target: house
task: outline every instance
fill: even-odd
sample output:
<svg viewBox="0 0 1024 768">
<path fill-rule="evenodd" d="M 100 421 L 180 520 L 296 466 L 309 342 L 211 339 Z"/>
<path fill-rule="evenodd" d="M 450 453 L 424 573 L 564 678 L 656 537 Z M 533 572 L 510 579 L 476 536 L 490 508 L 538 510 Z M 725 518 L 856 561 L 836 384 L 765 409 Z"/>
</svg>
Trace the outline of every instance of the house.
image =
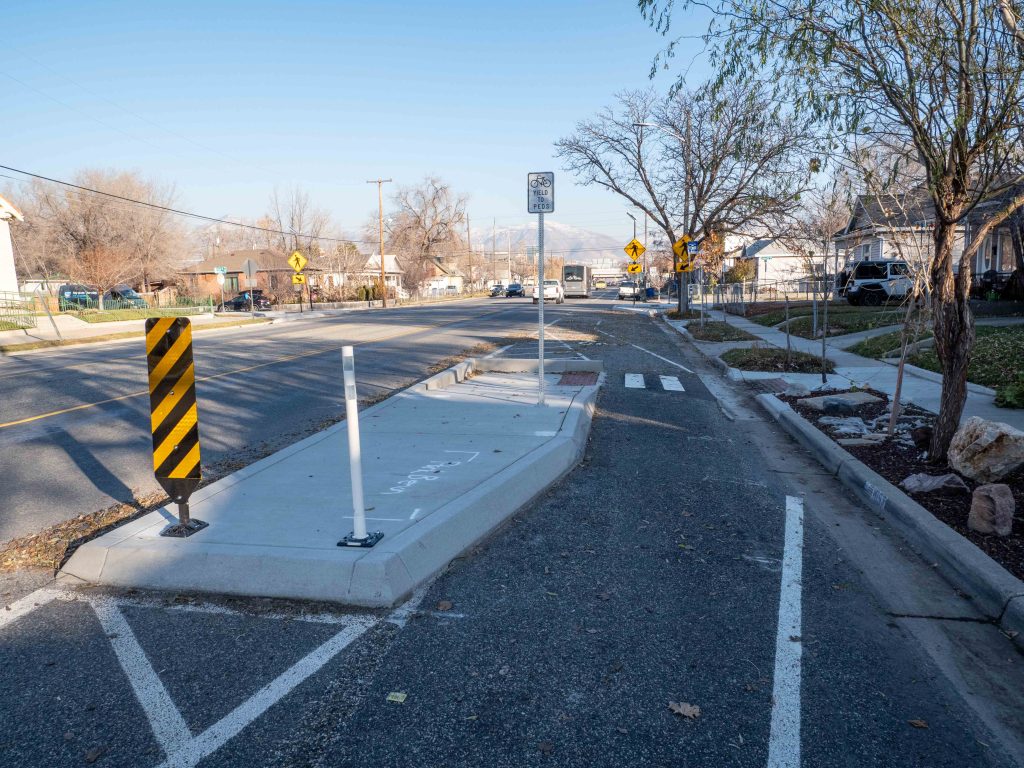
<svg viewBox="0 0 1024 768">
<path fill-rule="evenodd" d="M 385 282 L 390 294 L 400 295 L 404 292 L 403 279 L 405 272 L 395 254 L 385 254 L 384 259 Z M 381 262 L 378 254 L 372 254 L 361 269 L 350 277 L 360 285 L 372 285 L 380 282 L 381 271 Z M 343 276 L 340 282 L 335 285 L 345 284 L 346 280 Z M 333 280 L 338 276 L 332 276 Z"/>
<path fill-rule="evenodd" d="M 755 264 L 755 280 L 761 283 L 808 281 L 822 279 L 826 256 L 822 253 L 813 254 L 803 253 L 792 247 L 779 238 L 762 238 L 745 245 L 737 256 L 736 260 L 753 259 Z"/>
<path fill-rule="evenodd" d="M 906 260 L 912 265 L 923 267 L 929 263 L 933 252 L 933 229 L 936 217 L 930 198 L 925 190 L 921 189 L 888 199 L 883 196 L 863 195 L 858 197 L 847 225 L 834 236 L 835 255 L 840 265 L 866 260 Z M 1013 270 L 1015 260 L 1009 227 L 1000 227 L 988 235 L 975 256 L 972 265 L 972 279 L 976 284 L 984 273 L 994 270 L 1005 280 Z M 958 226 L 953 248 L 954 271 L 958 271 L 960 258 L 964 249 L 965 237 L 969 236 L 971 227 L 977 227 L 984 221 L 984 214 L 976 211 Z"/>
<path fill-rule="evenodd" d="M 226 297 L 251 287 L 261 289 L 271 294 L 285 295 L 293 290 L 291 277 L 295 272 L 287 262 L 288 254 L 270 249 L 239 250 L 217 255 L 189 267 L 179 273 L 191 292 L 199 296 L 220 296 L 221 287 L 217 280 L 217 267 L 226 269 L 223 291 Z M 248 260 L 254 261 L 257 266 L 256 275 L 250 286 L 242 266 Z M 303 272 L 320 272 L 308 265 Z M 308 281 L 315 285 L 315 274 Z"/>
<path fill-rule="evenodd" d="M 465 285 L 465 278 L 455 265 L 444 265 L 440 259 L 430 260 L 430 272 L 421 284 L 421 293 L 428 296 L 437 296 L 463 292 Z"/>
<path fill-rule="evenodd" d="M 19 291 L 18 280 L 15 269 L 13 246 L 10 233 L 10 221 L 23 221 L 23 215 L 16 207 L 4 198 L 0 196 L 0 293 L 15 293 Z"/>
</svg>

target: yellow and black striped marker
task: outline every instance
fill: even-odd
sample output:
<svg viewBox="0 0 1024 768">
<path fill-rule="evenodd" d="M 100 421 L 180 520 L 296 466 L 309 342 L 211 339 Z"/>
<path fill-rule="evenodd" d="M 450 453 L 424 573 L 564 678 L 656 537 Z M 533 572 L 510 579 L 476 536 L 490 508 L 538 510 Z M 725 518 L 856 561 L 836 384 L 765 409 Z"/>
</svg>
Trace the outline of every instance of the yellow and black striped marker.
<svg viewBox="0 0 1024 768">
<path fill-rule="evenodd" d="M 188 317 L 151 318 L 146 321 L 146 342 L 150 400 L 154 471 L 157 480 L 179 507 L 179 523 L 164 530 L 160 535 L 183 537 L 205 528 L 208 524 L 190 519 L 188 499 L 201 481 L 199 432 L 191 326 Z"/>
</svg>

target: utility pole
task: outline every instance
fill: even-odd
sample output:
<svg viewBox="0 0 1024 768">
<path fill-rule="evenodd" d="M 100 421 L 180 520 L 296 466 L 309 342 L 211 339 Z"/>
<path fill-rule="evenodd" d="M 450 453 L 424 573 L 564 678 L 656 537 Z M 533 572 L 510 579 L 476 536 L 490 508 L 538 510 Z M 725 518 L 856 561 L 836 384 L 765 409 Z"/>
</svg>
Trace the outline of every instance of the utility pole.
<svg viewBox="0 0 1024 768">
<path fill-rule="evenodd" d="M 492 218 L 492 239 L 491 262 L 492 281 L 496 281 L 496 218 Z"/>
<path fill-rule="evenodd" d="M 392 182 L 391 178 L 385 179 L 379 178 L 375 180 L 370 180 L 366 182 L 371 184 L 376 183 L 378 187 L 379 219 L 379 252 L 381 276 L 382 302 L 382 307 L 387 308 L 387 289 L 385 267 L 383 225 L 382 184 Z"/>
<path fill-rule="evenodd" d="M 470 293 L 472 293 L 474 284 L 473 277 L 473 254 L 471 240 L 470 218 L 467 212 L 466 221 L 467 241 L 467 245 L 469 252 L 469 269 Z"/>
</svg>

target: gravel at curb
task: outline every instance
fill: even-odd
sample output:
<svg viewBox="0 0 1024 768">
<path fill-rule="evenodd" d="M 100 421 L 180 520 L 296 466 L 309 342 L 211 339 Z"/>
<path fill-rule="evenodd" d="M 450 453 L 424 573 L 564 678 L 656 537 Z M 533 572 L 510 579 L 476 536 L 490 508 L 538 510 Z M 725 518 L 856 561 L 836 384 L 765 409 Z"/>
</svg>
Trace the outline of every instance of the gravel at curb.
<svg viewBox="0 0 1024 768">
<path fill-rule="evenodd" d="M 944 578 L 967 597 L 1008 635 L 1020 649 L 1024 649 L 1024 584 L 978 548 L 937 519 L 923 507 L 843 449 L 785 403 L 771 394 L 759 394 L 755 399 L 793 438 L 812 453 L 818 461 L 880 517 L 894 525 L 910 546 L 929 562 L 937 563 Z"/>
</svg>

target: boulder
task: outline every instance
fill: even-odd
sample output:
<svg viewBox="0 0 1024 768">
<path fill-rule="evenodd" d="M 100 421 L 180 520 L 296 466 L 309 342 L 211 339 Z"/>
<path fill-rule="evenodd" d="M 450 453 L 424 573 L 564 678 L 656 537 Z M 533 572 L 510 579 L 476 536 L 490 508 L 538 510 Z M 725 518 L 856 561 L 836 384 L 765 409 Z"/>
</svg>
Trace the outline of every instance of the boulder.
<svg viewBox="0 0 1024 768">
<path fill-rule="evenodd" d="M 922 473 L 918 473 L 909 476 L 900 483 L 901 487 L 909 493 L 941 493 L 945 494 L 970 493 L 970 488 L 958 475 L 950 473 L 939 476 L 934 476 Z"/>
<path fill-rule="evenodd" d="M 840 437 L 862 437 L 871 432 L 866 423 L 858 416 L 849 417 L 825 416 L 818 419 L 818 423 L 829 428 L 833 435 Z"/>
<path fill-rule="evenodd" d="M 949 447 L 948 458 L 950 467 L 964 476 L 983 483 L 990 483 L 1000 481 L 1024 465 L 1024 433 L 1004 423 L 986 420 L 976 416 L 968 419 L 955 434 Z"/>
<path fill-rule="evenodd" d="M 814 410 L 823 411 L 825 402 L 834 400 L 841 401 L 854 407 L 865 404 L 882 402 L 881 398 L 875 396 L 863 391 L 854 391 L 852 392 L 841 392 L 830 395 L 824 395 L 800 399 L 798 403 Z"/>
<path fill-rule="evenodd" d="M 973 495 L 968 521 L 968 528 L 983 534 L 993 534 L 1005 537 L 1011 533 L 1015 508 L 1015 501 L 1009 486 L 1004 484 L 988 484 L 977 487 Z"/>
</svg>

